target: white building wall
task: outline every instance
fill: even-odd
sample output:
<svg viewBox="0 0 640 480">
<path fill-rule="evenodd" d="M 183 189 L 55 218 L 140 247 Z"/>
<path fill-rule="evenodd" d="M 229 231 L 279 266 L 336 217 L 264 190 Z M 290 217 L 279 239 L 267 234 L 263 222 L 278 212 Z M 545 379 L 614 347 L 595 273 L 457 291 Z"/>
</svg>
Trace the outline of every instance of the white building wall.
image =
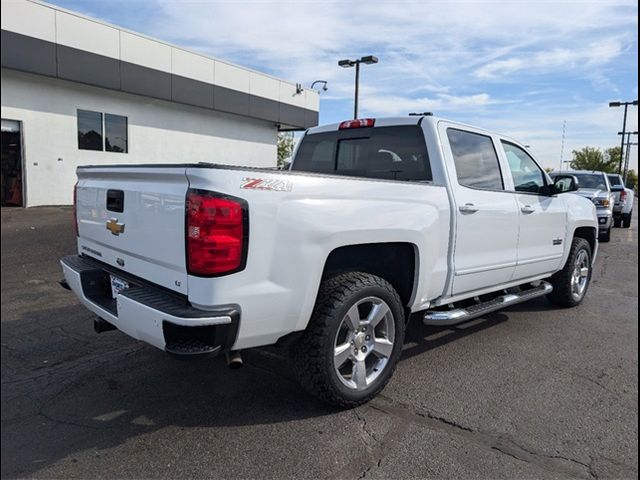
<svg viewBox="0 0 640 480">
<path fill-rule="evenodd" d="M 275 167 L 277 158 L 277 127 L 274 123 L 179 104 L 10 70 L 2 68 L 2 118 L 21 121 L 24 149 L 23 172 L 26 206 L 71 204 L 76 166 L 89 164 L 182 163 L 206 162 L 261 167 Z M 76 109 L 89 110 L 126 116 L 128 120 L 128 153 L 78 150 Z"/>
</svg>

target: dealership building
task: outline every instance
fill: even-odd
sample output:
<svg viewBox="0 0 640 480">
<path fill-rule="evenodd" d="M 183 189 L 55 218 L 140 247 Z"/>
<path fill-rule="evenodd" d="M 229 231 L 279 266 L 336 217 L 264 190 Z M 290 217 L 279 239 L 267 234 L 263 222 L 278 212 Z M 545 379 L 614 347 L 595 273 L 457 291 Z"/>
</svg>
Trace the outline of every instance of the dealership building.
<svg viewBox="0 0 640 480">
<path fill-rule="evenodd" d="M 183 163 L 206 162 L 273 168 L 277 160 L 277 132 L 284 130 L 300 130 L 317 125 L 319 105 L 318 93 L 277 78 L 190 51 L 44 3 L 32 0 L 2 0 L 1 30 L 2 205 L 70 205 L 77 166 L 140 163 Z"/>
</svg>

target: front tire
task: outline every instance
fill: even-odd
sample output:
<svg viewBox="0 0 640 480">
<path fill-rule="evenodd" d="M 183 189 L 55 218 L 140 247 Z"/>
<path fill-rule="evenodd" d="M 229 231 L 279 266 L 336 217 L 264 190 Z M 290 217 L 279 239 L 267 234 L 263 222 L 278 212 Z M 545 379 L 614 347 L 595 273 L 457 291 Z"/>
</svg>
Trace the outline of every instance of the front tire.
<svg viewBox="0 0 640 480">
<path fill-rule="evenodd" d="M 615 228 L 619 228 L 622 226 L 623 222 L 623 217 L 621 216 L 617 216 L 615 217 L 614 218 L 614 226 Z"/>
<path fill-rule="evenodd" d="M 383 389 L 393 374 L 401 353 L 405 332 L 405 316 L 401 299 L 393 287 L 386 280 L 371 274 L 360 272 L 347 272 L 330 278 L 322 282 L 310 322 L 301 339 L 292 349 L 292 357 L 299 382 L 309 393 L 330 404 L 341 407 L 355 407 L 372 399 Z"/>
<path fill-rule="evenodd" d="M 599 235 L 599 241 L 603 243 L 607 243 L 610 242 L 611 238 L 612 227 L 609 227 L 607 230 Z"/>
<path fill-rule="evenodd" d="M 577 237 L 573 240 L 570 252 L 566 263 L 563 269 L 552 276 L 550 282 L 554 288 L 552 292 L 546 296 L 552 303 L 558 306 L 567 308 L 576 306 L 580 304 L 586 295 L 590 282 L 592 274 L 592 251 L 590 243 L 582 238 Z"/>
</svg>

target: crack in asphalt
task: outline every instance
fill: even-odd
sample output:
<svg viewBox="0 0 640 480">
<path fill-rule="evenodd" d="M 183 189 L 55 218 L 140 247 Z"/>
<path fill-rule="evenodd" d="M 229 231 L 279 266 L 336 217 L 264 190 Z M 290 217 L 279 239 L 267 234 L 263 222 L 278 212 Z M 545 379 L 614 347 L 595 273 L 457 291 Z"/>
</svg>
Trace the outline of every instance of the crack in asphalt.
<svg viewBox="0 0 640 480">
<path fill-rule="evenodd" d="M 375 469 L 380 467 L 384 458 L 389 451 L 392 444 L 400 440 L 411 424 L 403 419 L 394 419 L 390 428 L 381 440 L 378 440 L 376 436 L 366 428 L 367 422 L 366 417 L 360 415 L 355 408 L 354 411 L 355 415 L 362 421 L 362 428 L 363 432 L 371 437 L 377 444 L 372 446 L 368 447 L 369 461 L 365 468 L 358 469 L 360 462 L 354 466 L 354 473 L 352 476 L 358 478 L 358 480 L 364 479 L 369 473 Z M 374 407 L 368 405 L 369 410 L 379 410 Z M 335 475 L 331 477 L 335 478 Z"/>
<path fill-rule="evenodd" d="M 368 429 L 367 421 L 366 416 L 361 416 L 357 409 L 352 410 L 352 411 L 361 423 L 361 429 L 365 436 L 373 440 L 374 444 L 378 441 L 374 433 Z M 370 443 L 363 437 L 363 438 L 366 444 Z"/>
<path fill-rule="evenodd" d="M 143 345 L 124 346 L 109 351 L 107 356 L 104 352 L 92 353 L 73 357 L 71 363 L 64 361 L 56 361 L 46 365 L 39 365 L 31 368 L 27 374 L 22 373 L 15 375 L 19 378 L 2 379 L 1 386 L 11 386 L 18 389 L 23 384 L 30 384 L 37 381 L 53 377 L 68 378 L 71 373 L 78 371 L 87 370 L 83 373 L 88 373 L 108 363 L 112 363 L 114 358 L 125 357 L 136 353 L 145 348 Z M 27 389 L 24 394 L 28 394 L 36 388 Z"/>
<path fill-rule="evenodd" d="M 527 448 L 521 445 L 508 436 L 475 429 L 452 420 L 429 412 L 422 412 L 408 405 L 401 404 L 383 395 L 380 395 L 369 404 L 371 408 L 391 416 L 395 421 L 399 419 L 410 424 L 419 425 L 470 441 L 477 445 L 500 453 L 550 472 L 576 477 L 597 478 L 593 465 L 594 460 L 591 456 L 588 463 L 563 455 L 550 455 Z M 580 467 L 580 473 L 574 468 L 570 468 L 566 463 Z M 370 465 L 367 472 L 374 467 Z"/>
<path fill-rule="evenodd" d="M 365 478 L 374 468 L 378 468 L 380 467 L 382 462 L 382 458 L 379 458 L 375 463 L 375 465 L 371 465 L 365 470 L 362 473 L 358 478 L 358 480 L 361 480 Z"/>
<path fill-rule="evenodd" d="M 572 463 L 584 467 L 591 478 L 597 478 L 592 466 L 593 460 L 590 456 L 590 462 L 586 463 L 563 455 L 551 455 L 533 451 L 518 444 L 510 438 L 498 436 L 498 444 L 491 445 L 491 449 L 521 461 L 532 464 L 550 472 L 571 475 L 573 473 L 562 467 L 558 468 L 554 461 L 550 464 L 547 462 L 539 462 L 535 461 L 535 457 L 544 458 L 552 460 L 560 460 Z"/>
<path fill-rule="evenodd" d="M 375 410 L 390 416 L 393 420 L 390 430 L 397 430 L 400 421 L 403 433 L 411 424 L 423 425 L 429 428 L 440 430 L 448 435 L 461 436 L 465 439 L 483 447 L 550 472 L 555 474 L 559 473 L 569 476 L 580 476 L 573 468 L 569 468 L 561 462 L 565 462 L 578 466 L 583 474 L 587 474 L 587 478 L 598 479 L 593 466 L 594 460 L 591 456 L 588 463 L 563 455 L 549 455 L 526 448 L 505 435 L 481 431 L 462 424 L 446 417 L 429 412 L 420 411 L 409 405 L 405 405 L 381 394 L 369 403 L 366 410 L 354 409 L 352 411 L 361 424 L 361 439 L 367 451 L 369 459 L 364 469 L 361 468 L 362 461 L 355 462 L 352 478 L 363 479 L 375 469 L 380 467 L 384 458 L 388 452 L 386 448 L 389 442 L 389 431 L 381 441 L 369 428 L 366 414 L 367 410 Z M 613 393 L 592 379 L 570 371 L 564 371 L 570 375 L 579 377 L 597 384 L 602 388 Z M 251 364 L 257 368 L 261 367 Z"/>
<path fill-rule="evenodd" d="M 437 416 L 429 412 L 425 413 L 420 412 L 416 411 L 415 414 L 422 417 L 437 421 L 458 429 L 468 432 L 474 432 L 474 430 L 468 427 L 462 425 L 454 421 L 445 418 L 440 416 Z"/>
</svg>

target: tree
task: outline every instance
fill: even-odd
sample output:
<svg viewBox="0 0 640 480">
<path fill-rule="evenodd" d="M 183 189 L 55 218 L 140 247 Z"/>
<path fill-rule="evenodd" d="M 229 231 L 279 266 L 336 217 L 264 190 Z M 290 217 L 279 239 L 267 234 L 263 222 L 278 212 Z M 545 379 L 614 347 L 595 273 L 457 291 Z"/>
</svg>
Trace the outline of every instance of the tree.
<svg viewBox="0 0 640 480">
<path fill-rule="evenodd" d="M 293 152 L 294 146 L 294 140 L 293 133 L 283 132 L 278 133 L 277 146 L 277 165 L 280 169 L 284 164 L 291 156 Z"/>
<path fill-rule="evenodd" d="M 605 150 L 605 159 L 612 163 L 615 168 L 608 173 L 617 173 L 621 158 L 622 157 L 621 153 L 621 149 L 620 145 L 615 147 L 612 147 Z"/>
<path fill-rule="evenodd" d="M 587 146 L 579 150 L 573 150 L 573 159 L 570 164 L 571 168 L 575 170 L 592 170 L 613 173 L 617 172 L 617 168 L 619 159 L 619 152 L 617 157 L 611 157 L 611 154 L 615 154 L 615 147 L 607 150 L 607 156 L 601 150 L 597 148 Z"/>
</svg>

